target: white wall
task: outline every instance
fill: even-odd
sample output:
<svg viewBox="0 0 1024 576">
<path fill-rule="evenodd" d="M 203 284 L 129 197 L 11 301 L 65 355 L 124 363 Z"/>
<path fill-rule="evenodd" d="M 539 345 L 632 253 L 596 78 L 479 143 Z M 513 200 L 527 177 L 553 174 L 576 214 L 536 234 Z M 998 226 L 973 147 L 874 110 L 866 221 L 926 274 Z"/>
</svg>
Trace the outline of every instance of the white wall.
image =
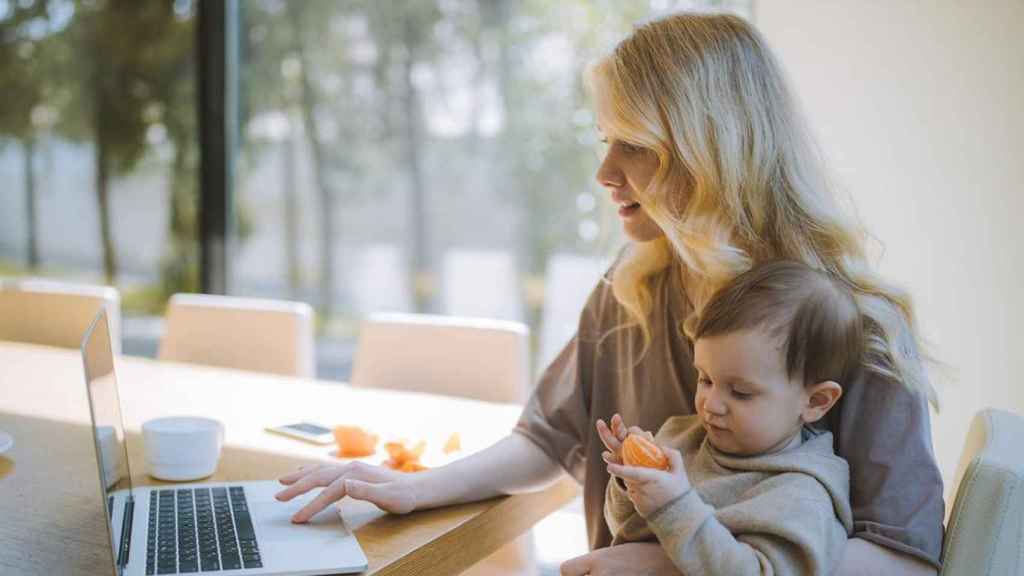
<svg viewBox="0 0 1024 576">
<path fill-rule="evenodd" d="M 882 273 L 912 290 L 924 332 L 938 357 L 955 368 L 955 378 L 937 378 L 944 408 L 932 421 L 937 456 L 949 487 L 971 415 L 982 407 L 993 406 L 1024 413 L 1024 264 L 1020 246 L 1024 238 L 1024 2 L 1017 0 L 958 1 L 837 1 L 761 0 L 755 4 L 754 19 L 785 66 L 838 179 L 857 204 L 860 217 L 886 247 L 880 265 Z"/>
</svg>

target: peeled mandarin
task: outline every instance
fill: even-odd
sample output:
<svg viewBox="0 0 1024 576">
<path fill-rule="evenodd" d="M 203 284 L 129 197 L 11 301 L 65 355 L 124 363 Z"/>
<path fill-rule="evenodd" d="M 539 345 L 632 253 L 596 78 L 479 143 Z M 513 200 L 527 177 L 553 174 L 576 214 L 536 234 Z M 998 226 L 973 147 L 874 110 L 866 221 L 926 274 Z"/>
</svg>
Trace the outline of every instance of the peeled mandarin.
<svg viewBox="0 0 1024 576">
<path fill-rule="evenodd" d="M 338 449 L 337 454 L 341 457 L 358 458 L 373 455 L 376 451 L 376 446 L 378 439 L 377 435 L 371 434 L 359 427 L 355 426 L 336 426 L 333 431 L 334 436 Z"/>
<path fill-rule="evenodd" d="M 622 457 L 623 461 L 626 465 L 668 470 L 670 466 L 667 456 L 649 439 L 639 434 L 629 434 L 623 443 L 622 448 Z"/>
</svg>

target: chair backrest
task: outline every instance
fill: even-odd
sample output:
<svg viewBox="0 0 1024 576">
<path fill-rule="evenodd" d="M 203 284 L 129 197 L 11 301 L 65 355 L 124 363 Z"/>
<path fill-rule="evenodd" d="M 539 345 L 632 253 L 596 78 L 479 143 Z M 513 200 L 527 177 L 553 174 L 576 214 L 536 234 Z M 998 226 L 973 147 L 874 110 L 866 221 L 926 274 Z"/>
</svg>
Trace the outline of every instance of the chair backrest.
<svg viewBox="0 0 1024 576">
<path fill-rule="evenodd" d="M 466 317 L 497 318 L 519 322 L 523 317 L 523 305 L 519 279 L 513 254 L 500 251 L 452 249 L 445 252 L 442 262 L 441 287 L 441 308 L 446 315 Z"/>
<path fill-rule="evenodd" d="M 121 350 L 121 317 L 119 291 L 113 287 L 31 279 L 22 280 L 11 279 L 0 282 L 0 340 L 6 340 L 78 349 L 86 330 L 95 317 L 101 306 L 106 308 L 114 354 L 119 354 Z"/>
<path fill-rule="evenodd" d="M 184 362 L 311 378 L 315 376 L 314 328 L 312 308 L 306 303 L 276 300 L 242 298 L 212 295 L 179 293 L 174 295 L 168 303 L 165 332 L 160 345 L 158 356 L 160 360 Z"/>
<path fill-rule="evenodd" d="M 1024 434 L 1024 417 L 1001 410 L 987 409 L 976 414 L 972 421 L 958 467 L 955 485 L 955 499 L 947 527 L 943 550 L 943 575 L 1016 575 L 1024 573 L 1024 451 L 1021 445 Z"/>
<path fill-rule="evenodd" d="M 576 332 L 582 312 L 590 294 L 595 288 L 610 264 L 607 259 L 568 253 L 555 253 L 550 256 L 547 262 L 544 280 L 544 295 L 539 344 L 539 361 L 535 369 L 543 370 L 558 354 Z"/>
<path fill-rule="evenodd" d="M 412 314 L 376 314 L 361 323 L 358 346 L 353 365 L 352 384 L 356 386 L 388 388 L 458 396 L 494 402 L 523 403 L 527 395 L 529 382 L 529 328 L 521 322 Z"/>
</svg>

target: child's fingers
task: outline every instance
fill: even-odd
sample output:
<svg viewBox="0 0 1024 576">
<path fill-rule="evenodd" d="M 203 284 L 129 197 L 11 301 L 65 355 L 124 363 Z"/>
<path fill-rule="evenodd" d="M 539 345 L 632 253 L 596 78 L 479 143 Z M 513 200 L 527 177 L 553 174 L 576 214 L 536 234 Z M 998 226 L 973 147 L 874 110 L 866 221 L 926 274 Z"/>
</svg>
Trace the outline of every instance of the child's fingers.
<svg viewBox="0 0 1024 576">
<path fill-rule="evenodd" d="M 640 435 L 645 437 L 653 442 L 654 436 L 651 432 L 643 430 L 643 429 L 637 426 L 631 426 L 628 430 L 628 434 L 635 434 Z"/>
<path fill-rule="evenodd" d="M 628 433 L 620 414 L 616 413 L 611 417 L 611 430 L 614 435 L 620 442 L 624 441 Z"/>
<path fill-rule="evenodd" d="M 680 470 L 684 469 L 683 459 L 679 450 L 666 446 L 658 446 L 666 455 L 669 461 L 670 471 L 674 473 Z"/>
<path fill-rule="evenodd" d="M 622 464 L 621 459 L 612 452 L 604 451 L 602 453 L 602 457 L 605 462 L 611 464 Z"/>
<path fill-rule="evenodd" d="M 605 446 L 611 451 L 617 453 L 621 450 L 621 443 L 614 435 L 606 423 L 599 418 L 596 423 L 596 428 L 600 438 Z"/>
<path fill-rule="evenodd" d="M 620 465 L 620 464 L 609 463 L 607 467 L 609 473 L 624 480 L 634 482 L 638 484 L 644 484 L 652 481 L 656 479 L 659 472 L 651 469 L 640 467 Z"/>
</svg>

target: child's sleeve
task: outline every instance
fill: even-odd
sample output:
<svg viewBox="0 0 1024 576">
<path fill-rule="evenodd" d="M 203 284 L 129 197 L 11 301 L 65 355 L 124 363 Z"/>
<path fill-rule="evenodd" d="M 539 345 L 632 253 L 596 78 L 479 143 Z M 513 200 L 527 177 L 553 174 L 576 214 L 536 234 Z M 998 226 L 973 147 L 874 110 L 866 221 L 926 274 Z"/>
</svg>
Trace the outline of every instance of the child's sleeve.
<svg viewBox="0 0 1024 576">
<path fill-rule="evenodd" d="M 612 536 L 612 546 L 626 542 L 651 541 L 654 537 L 646 521 L 636 510 L 635 506 L 629 498 L 621 481 L 612 476 L 607 484 L 604 511 L 605 520 Z"/>
<path fill-rule="evenodd" d="M 768 481 L 773 485 L 754 497 L 716 511 L 702 500 L 694 489 L 652 514 L 647 520 L 651 529 L 676 566 L 685 574 L 771 575 L 776 574 L 831 574 L 840 559 L 847 540 L 847 530 L 836 516 L 830 496 L 816 480 L 801 474 L 784 474 Z"/>
</svg>

